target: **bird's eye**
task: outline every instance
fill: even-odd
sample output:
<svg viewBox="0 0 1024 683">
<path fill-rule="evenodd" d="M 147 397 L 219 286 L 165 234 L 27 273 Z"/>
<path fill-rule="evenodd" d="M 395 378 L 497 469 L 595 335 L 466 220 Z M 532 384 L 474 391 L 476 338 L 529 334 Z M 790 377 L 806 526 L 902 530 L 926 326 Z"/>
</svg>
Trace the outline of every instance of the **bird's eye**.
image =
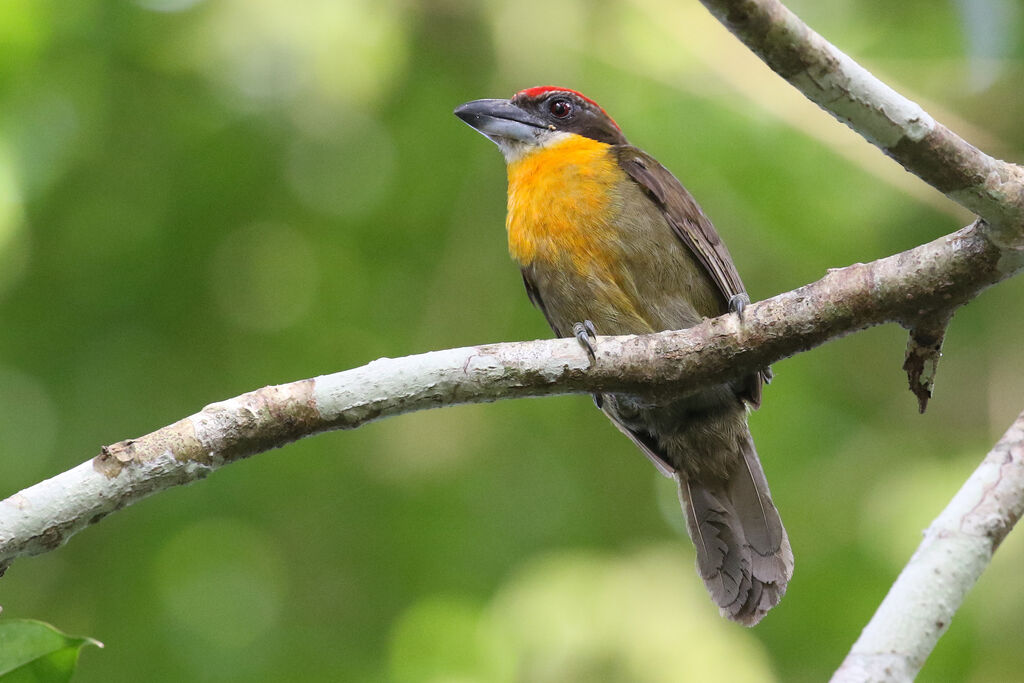
<svg viewBox="0 0 1024 683">
<path fill-rule="evenodd" d="M 554 117 L 562 119 L 567 118 L 572 113 L 573 109 L 572 103 L 568 100 L 564 99 L 555 99 L 550 102 L 548 106 L 550 112 Z"/>
</svg>

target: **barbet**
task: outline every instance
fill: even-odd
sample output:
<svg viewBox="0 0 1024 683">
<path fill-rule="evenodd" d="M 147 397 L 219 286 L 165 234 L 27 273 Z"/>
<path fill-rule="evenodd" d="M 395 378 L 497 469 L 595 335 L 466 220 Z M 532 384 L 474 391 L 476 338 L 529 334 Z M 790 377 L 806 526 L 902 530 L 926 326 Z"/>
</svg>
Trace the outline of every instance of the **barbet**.
<svg viewBox="0 0 1024 683">
<path fill-rule="evenodd" d="M 506 159 L 508 179 L 507 235 L 510 254 L 519 263 L 529 299 L 541 310 L 557 337 L 576 336 L 590 350 L 593 335 L 640 334 L 691 327 L 710 317 L 741 309 L 749 299 L 728 251 L 695 200 L 672 174 L 648 154 L 630 145 L 614 120 L 592 100 L 573 90 L 546 86 L 523 90 L 510 99 L 475 100 L 459 106 L 454 114 L 497 144 Z M 783 597 L 794 566 L 788 537 L 775 507 L 747 425 L 747 408 L 760 405 L 762 383 L 770 377 L 767 370 L 666 401 L 624 394 L 599 394 L 594 399 L 610 420 L 640 448 L 664 475 L 676 479 L 689 533 L 696 547 L 698 571 L 722 615 L 746 625 L 754 625 Z"/>
</svg>

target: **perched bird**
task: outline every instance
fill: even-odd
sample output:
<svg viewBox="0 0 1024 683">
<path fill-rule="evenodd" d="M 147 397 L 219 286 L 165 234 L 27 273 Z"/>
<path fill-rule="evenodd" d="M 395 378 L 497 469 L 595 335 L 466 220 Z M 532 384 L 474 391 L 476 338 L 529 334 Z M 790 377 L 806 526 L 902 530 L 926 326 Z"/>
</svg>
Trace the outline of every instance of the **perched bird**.
<svg viewBox="0 0 1024 683">
<path fill-rule="evenodd" d="M 692 327 L 707 318 L 742 309 L 749 299 L 729 253 L 696 201 L 672 174 L 648 154 L 630 145 L 614 120 L 595 101 L 567 88 L 544 86 L 522 90 L 509 99 L 474 100 L 458 107 L 454 114 L 498 145 L 506 160 L 508 177 L 507 232 L 509 252 L 520 266 L 527 293 L 559 337 L 575 335 L 592 355 L 595 335 L 639 334 Z M 599 394 L 594 400 L 612 422 L 638 446 L 664 475 L 676 479 L 689 533 L 696 547 L 698 571 L 723 616 L 751 627 L 783 597 L 794 566 L 790 544 L 770 492 L 747 425 L 747 409 L 760 404 L 762 383 L 771 377 L 767 369 L 734 381 L 668 400 L 621 394 Z"/>
</svg>

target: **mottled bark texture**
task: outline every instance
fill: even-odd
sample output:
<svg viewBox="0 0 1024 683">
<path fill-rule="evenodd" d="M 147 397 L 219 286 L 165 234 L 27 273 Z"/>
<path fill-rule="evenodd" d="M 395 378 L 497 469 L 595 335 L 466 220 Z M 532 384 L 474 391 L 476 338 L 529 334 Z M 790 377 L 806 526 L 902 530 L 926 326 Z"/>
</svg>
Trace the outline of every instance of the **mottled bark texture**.
<svg viewBox="0 0 1024 683">
<path fill-rule="evenodd" d="M 918 105 L 891 89 L 815 32 L 777 0 L 701 0 L 711 13 L 770 67 L 802 93 L 937 190 L 982 218 L 991 239 L 1008 249 L 1024 249 L 1024 168 L 990 157 L 936 121 Z M 955 307 L 939 307 L 903 321 L 910 331 L 905 366 L 911 390 L 917 398 L 921 412 L 925 410 L 933 388 L 944 333 Z"/>
<path fill-rule="evenodd" d="M 957 306 L 990 285 L 1020 271 L 1024 263 L 1020 253 L 999 248 L 977 224 L 917 248 L 867 264 L 833 270 L 817 282 L 746 307 L 742 323 L 735 314 L 719 317 L 687 330 L 648 335 L 598 338 L 594 365 L 574 339 L 538 340 L 447 350 L 398 359 L 382 359 L 353 370 L 256 391 L 207 407 L 197 414 L 148 435 L 104 447 L 93 460 L 0 502 L 0 569 L 17 557 L 54 549 L 83 527 L 156 491 L 200 479 L 224 464 L 327 430 L 356 427 L 379 418 L 440 406 L 563 393 L 616 392 L 669 392 L 675 395 L 748 374 L 769 364 L 857 330 L 892 321 L 907 325 L 929 311 Z"/>
<path fill-rule="evenodd" d="M 922 316 L 910 330 L 903 368 L 907 374 L 909 387 L 918 399 L 919 412 L 924 413 L 932 394 L 946 329 L 952 317 L 952 310 L 940 310 L 937 314 L 930 316 Z"/>
<path fill-rule="evenodd" d="M 911 331 L 903 366 L 922 413 L 932 393 L 945 330 L 957 307 L 973 297 L 986 285 L 1020 271 L 1024 255 L 1024 168 L 988 156 L 930 117 L 919 106 L 888 87 L 808 27 L 777 0 L 701 0 L 711 13 L 768 65 L 802 93 L 937 190 L 979 216 L 974 226 L 947 238 L 954 251 L 963 246 L 987 263 L 987 273 L 972 281 L 970 270 L 935 268 L 938 262 L 918 261 L 919 272 L 931 271 L 932 295 L 910 296 L 898 320 Z M 931 527 L 925 539 L 836 674 L 833 681 L 908 681 L 914 678 L 964 598 L 988 564 L 997 545 L 1020 517 L 1024 504 L 1024 418 L 1023 414 Z M 878 285 L 873 283 L 861 290 L 861 296 Z"/>
<path fill-rule="evenodd" d="M 909 681 L 914 679 L 938 640 L 946 630 L 970 587 L 974 585 L 991 560 L 993 553 L 1024 512 L 1024 417 L 1022 413 L 925 533 L 924 539 L 832 679 L 833 683 L 862 683 L 866 681 Z"/>
<path fill-rule="evenodd" d="M 936 121 L 918 105 L 891 89 L 811 29 L 777 0 L 701 0 L 712 14 L 772 69 L 831 115 L 849 126 L 921 179 L 982 218 L 997 232 L 1006 232 L 1004 243 L 1022 245 L 1020 226 L 1024 220 L 1024 169 L 988 156 Z"/>
<path fill-rule="evenodd" d="M 904 366 L 922 409 L 931 391 L 945 327 L 954 310 L 987 287 L 1024 269 L 1024 173 L 1019 167 L 993 159 L 967 143 L 849 59 L 774 0 L 702 0 L 717 17 L 767 63 L 803 93 L 931 185 L 981 217 L 973 225 L 909 251 L 870 263 L 834 270 L 819 281 L 747 307 L 742 322 L 734 315 L 719 317 L 688 330 L 653 335 L 598 338 L 594 364 L 574 340 L 544 340 L 448 350 L 399 359 L 382 359 L 357 369 L 256 391 L 218 404 L 147 436 L 106 447 L 91 461 L 0 501 L 0 570 L 18 557 L 53 550 L 81 529 L 151 493 L 201 478 L 224 464 L 325 430 L 357 427 L 372 420 L 430 407 L 572 392 L 685 392 L 740 376 L 853 331 L 892 321 L 912 330 Z M 930 530 L 922 545 L 837 674 L 836 680 L 908 680 L 917 671 L 962 599 L 1024 508 L 1024 419 L 1022 415 Z M 938 579 L 946 593 L 934 598 Z"/>
</svg>

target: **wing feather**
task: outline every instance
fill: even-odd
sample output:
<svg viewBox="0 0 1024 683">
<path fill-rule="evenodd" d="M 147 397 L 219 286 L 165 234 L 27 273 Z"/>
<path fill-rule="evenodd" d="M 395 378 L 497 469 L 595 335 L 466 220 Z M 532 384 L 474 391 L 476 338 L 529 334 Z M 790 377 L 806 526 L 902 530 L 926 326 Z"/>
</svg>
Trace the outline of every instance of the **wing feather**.
<svg viewBox="0 0 1024 683">
<path fill-rule="evenodd" d="M 618 148 L 620 167 L 646 191 L 659 206 L 676 236 L 690 249 L 702 264 L 722 295 L 724 307 L 733 296 L 745 293 L 745 289 L 728 250 L 711 223 L 693 197 L 671 173 L 651 156 L 633 146 L 623 145 Z"/>
<path fill-rule="evenodd" d="M 736 295 L 746 295 L 745 288 L 727 248 L 715 229 L 696 201 L 671 172 L 644 151 L 630 145 L 618 145 L 616 149 L 620 166 L 651 198 L 658 205 L 675 235 L 696 257 L 714 283 L 722 298 L 722 312 L 728 310 L 729 301 Z M 759 406 L 761 397 L 761 384 L 771 380 L 771 371 L 767 368 L 750 377 L 744 397 L 755 407 Z"/>
<path fill-rule="evenodd" d="M 556 324 L 555 324 L 544 303 L 539 290 L 526 268 L 522 268 L 521 274 L 528 297 L 532 304 L 541 311 L 556 337 L 562 337 L 564 336 Z"/>
</svg>

